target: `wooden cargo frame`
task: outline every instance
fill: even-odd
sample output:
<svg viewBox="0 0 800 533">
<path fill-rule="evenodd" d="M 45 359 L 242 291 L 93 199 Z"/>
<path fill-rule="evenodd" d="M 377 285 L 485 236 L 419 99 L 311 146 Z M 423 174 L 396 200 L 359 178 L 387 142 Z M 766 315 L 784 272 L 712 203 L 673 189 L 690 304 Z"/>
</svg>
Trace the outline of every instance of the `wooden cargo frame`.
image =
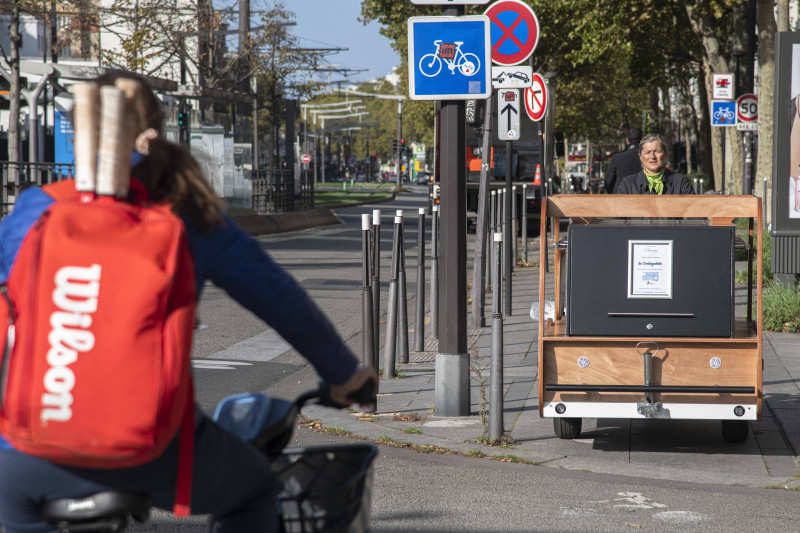
<svg viewBox="0 0 800 533">
<path fill-rule="evenodd" d="M 552 219 L 553 243 L 559 242 L 559 219 L 570 218 L 572 224 L 590 224 L 604 218 L 698 218 L 713 226 L 731 225 L 736 218 L 749 218 L 747 311 L 744 317 L 735 316 L 735 332 L 733 338 L 682 337 L 566 336 L 566 319 L 562 314 L 560 272 L 565 250 L 554 245 L 555 319 L 545 320 L 547 246 L 540 246 L 538 345 L 539 380 L 539 412 L 542 417 L 647 418 L 635 407 L 647 395 L 664 406 L 664 412 L 649 417 L 662 418 L 744 420 L 760 420 L 762 404 L 762 206 L 760 198 L 749 196 L 701 195 L 673 196 L 635 195 L 558 195 L 545 198 L 542 205 L 540 235 L 546 235 L 547 219 Z M 656 344 L 660 350 L 652 353 L 651 386 L 644 386 L 643 353 Z M 756 315 L 751 315 L 755 296 Z M 722 364 L 712 369 L 717 360 Z"/>
</svg>

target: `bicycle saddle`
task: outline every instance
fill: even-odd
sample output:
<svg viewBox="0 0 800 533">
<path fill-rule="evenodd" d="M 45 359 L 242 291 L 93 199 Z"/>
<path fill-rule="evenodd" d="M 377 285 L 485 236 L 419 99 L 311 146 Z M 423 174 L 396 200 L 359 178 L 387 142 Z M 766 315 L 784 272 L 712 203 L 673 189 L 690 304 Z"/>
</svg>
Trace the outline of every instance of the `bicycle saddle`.
<svg viewBox="0 0 800 533">
<path fill-rule="evenodd" d="M 86 531 L 120 531 L 126 527 L 128 514 L 141 523 L 148 519 L 152 506 L 152 502 L 148 496 L 137 493 L 117 491 L 106 491 L 79 498 L 65 498 L 48 501 L 40 505 L 40 513 L 44 519 L 56 525 L 62 533 L 66 533 Z"/>
</svg>

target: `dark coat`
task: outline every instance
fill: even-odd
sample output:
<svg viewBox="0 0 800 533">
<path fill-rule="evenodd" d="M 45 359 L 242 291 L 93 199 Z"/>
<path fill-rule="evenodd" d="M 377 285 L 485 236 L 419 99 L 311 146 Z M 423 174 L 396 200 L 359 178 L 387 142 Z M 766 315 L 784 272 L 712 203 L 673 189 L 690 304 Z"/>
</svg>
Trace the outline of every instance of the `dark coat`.
<svg viewBox="0 0 800 533">
<path fill-rule="evenodd" d="M 656 194 L 653 192 L 649 191 L 649 183 L 641 169 L 638 173 L 626 176 L 619 181 L 614 190 L 614 194 Z M 695 194 L 693 186 L 683 174 L 673 173 L 669 169 L 665 169 L 663 178 L 664 188 L 662 195 L 676 195 Z"/>
<path fill-rule="evenodd" d="M 638 154 L 638 144 L 631 144 L 626 147 L 626 149 L 613 155 L 611 159 L 604 179 L 605 189 L 608 194 L 612 193 L 617 182 L 626 176 L 636 173 L 642 169 L 641 161 Z"/>
</svg>

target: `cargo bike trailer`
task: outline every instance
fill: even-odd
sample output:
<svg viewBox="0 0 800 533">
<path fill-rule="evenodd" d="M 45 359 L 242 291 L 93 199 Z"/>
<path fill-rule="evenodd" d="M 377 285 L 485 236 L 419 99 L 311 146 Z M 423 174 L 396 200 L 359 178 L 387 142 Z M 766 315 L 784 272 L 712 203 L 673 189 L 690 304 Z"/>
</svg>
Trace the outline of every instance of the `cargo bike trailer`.
<svg viewBox="0 0 800 533">
<path fill-rule="evenodd" d="M 762 404 L 762 226 L 761 199 L 749 196 L 558 195 L 545 198 L 542 207 L 540 235 L 544 235 L 548 218 L 552 221 L 554 249 L 553 294 L 545 294 L 546 269 L 540 269 L 538 337 L 540 416 L 553 418 L 556 436 L 565 440 L 579 437 L 583 418 L 720 420 L 723 439 L 740 443 L 748 437 L 750 421 L 760 420 Z M 734 248 L 747 248 L 747 313 L 735 311 Z M 747 240 L 735 237 L 734 219 L 749 219 Z M 545 317 L 546 300 L 553 298 L 556 316 Z M 570 219 L 566 239 L 559 234 L 559 220 Z M 540 265 L 546 265 L 548 251 L 540 246 Z M 755 295 L 756 315 L 752 314 Z"/>
</svg>

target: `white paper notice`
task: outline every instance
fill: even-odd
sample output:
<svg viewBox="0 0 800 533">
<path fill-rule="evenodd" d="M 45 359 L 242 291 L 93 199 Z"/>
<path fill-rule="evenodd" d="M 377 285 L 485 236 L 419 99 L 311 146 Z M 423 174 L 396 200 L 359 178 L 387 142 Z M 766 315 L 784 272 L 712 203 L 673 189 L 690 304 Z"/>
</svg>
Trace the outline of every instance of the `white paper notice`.
<svg viewBox="0 0 800 533">
<path fill-rule="evenodd" d="M 672 275 L 673 267 L 672 240 L 651 241 L 637 240 L 629 240 L 628 265 L 628 298 L 657 298 L 672 299 Z"/>
</svg>

